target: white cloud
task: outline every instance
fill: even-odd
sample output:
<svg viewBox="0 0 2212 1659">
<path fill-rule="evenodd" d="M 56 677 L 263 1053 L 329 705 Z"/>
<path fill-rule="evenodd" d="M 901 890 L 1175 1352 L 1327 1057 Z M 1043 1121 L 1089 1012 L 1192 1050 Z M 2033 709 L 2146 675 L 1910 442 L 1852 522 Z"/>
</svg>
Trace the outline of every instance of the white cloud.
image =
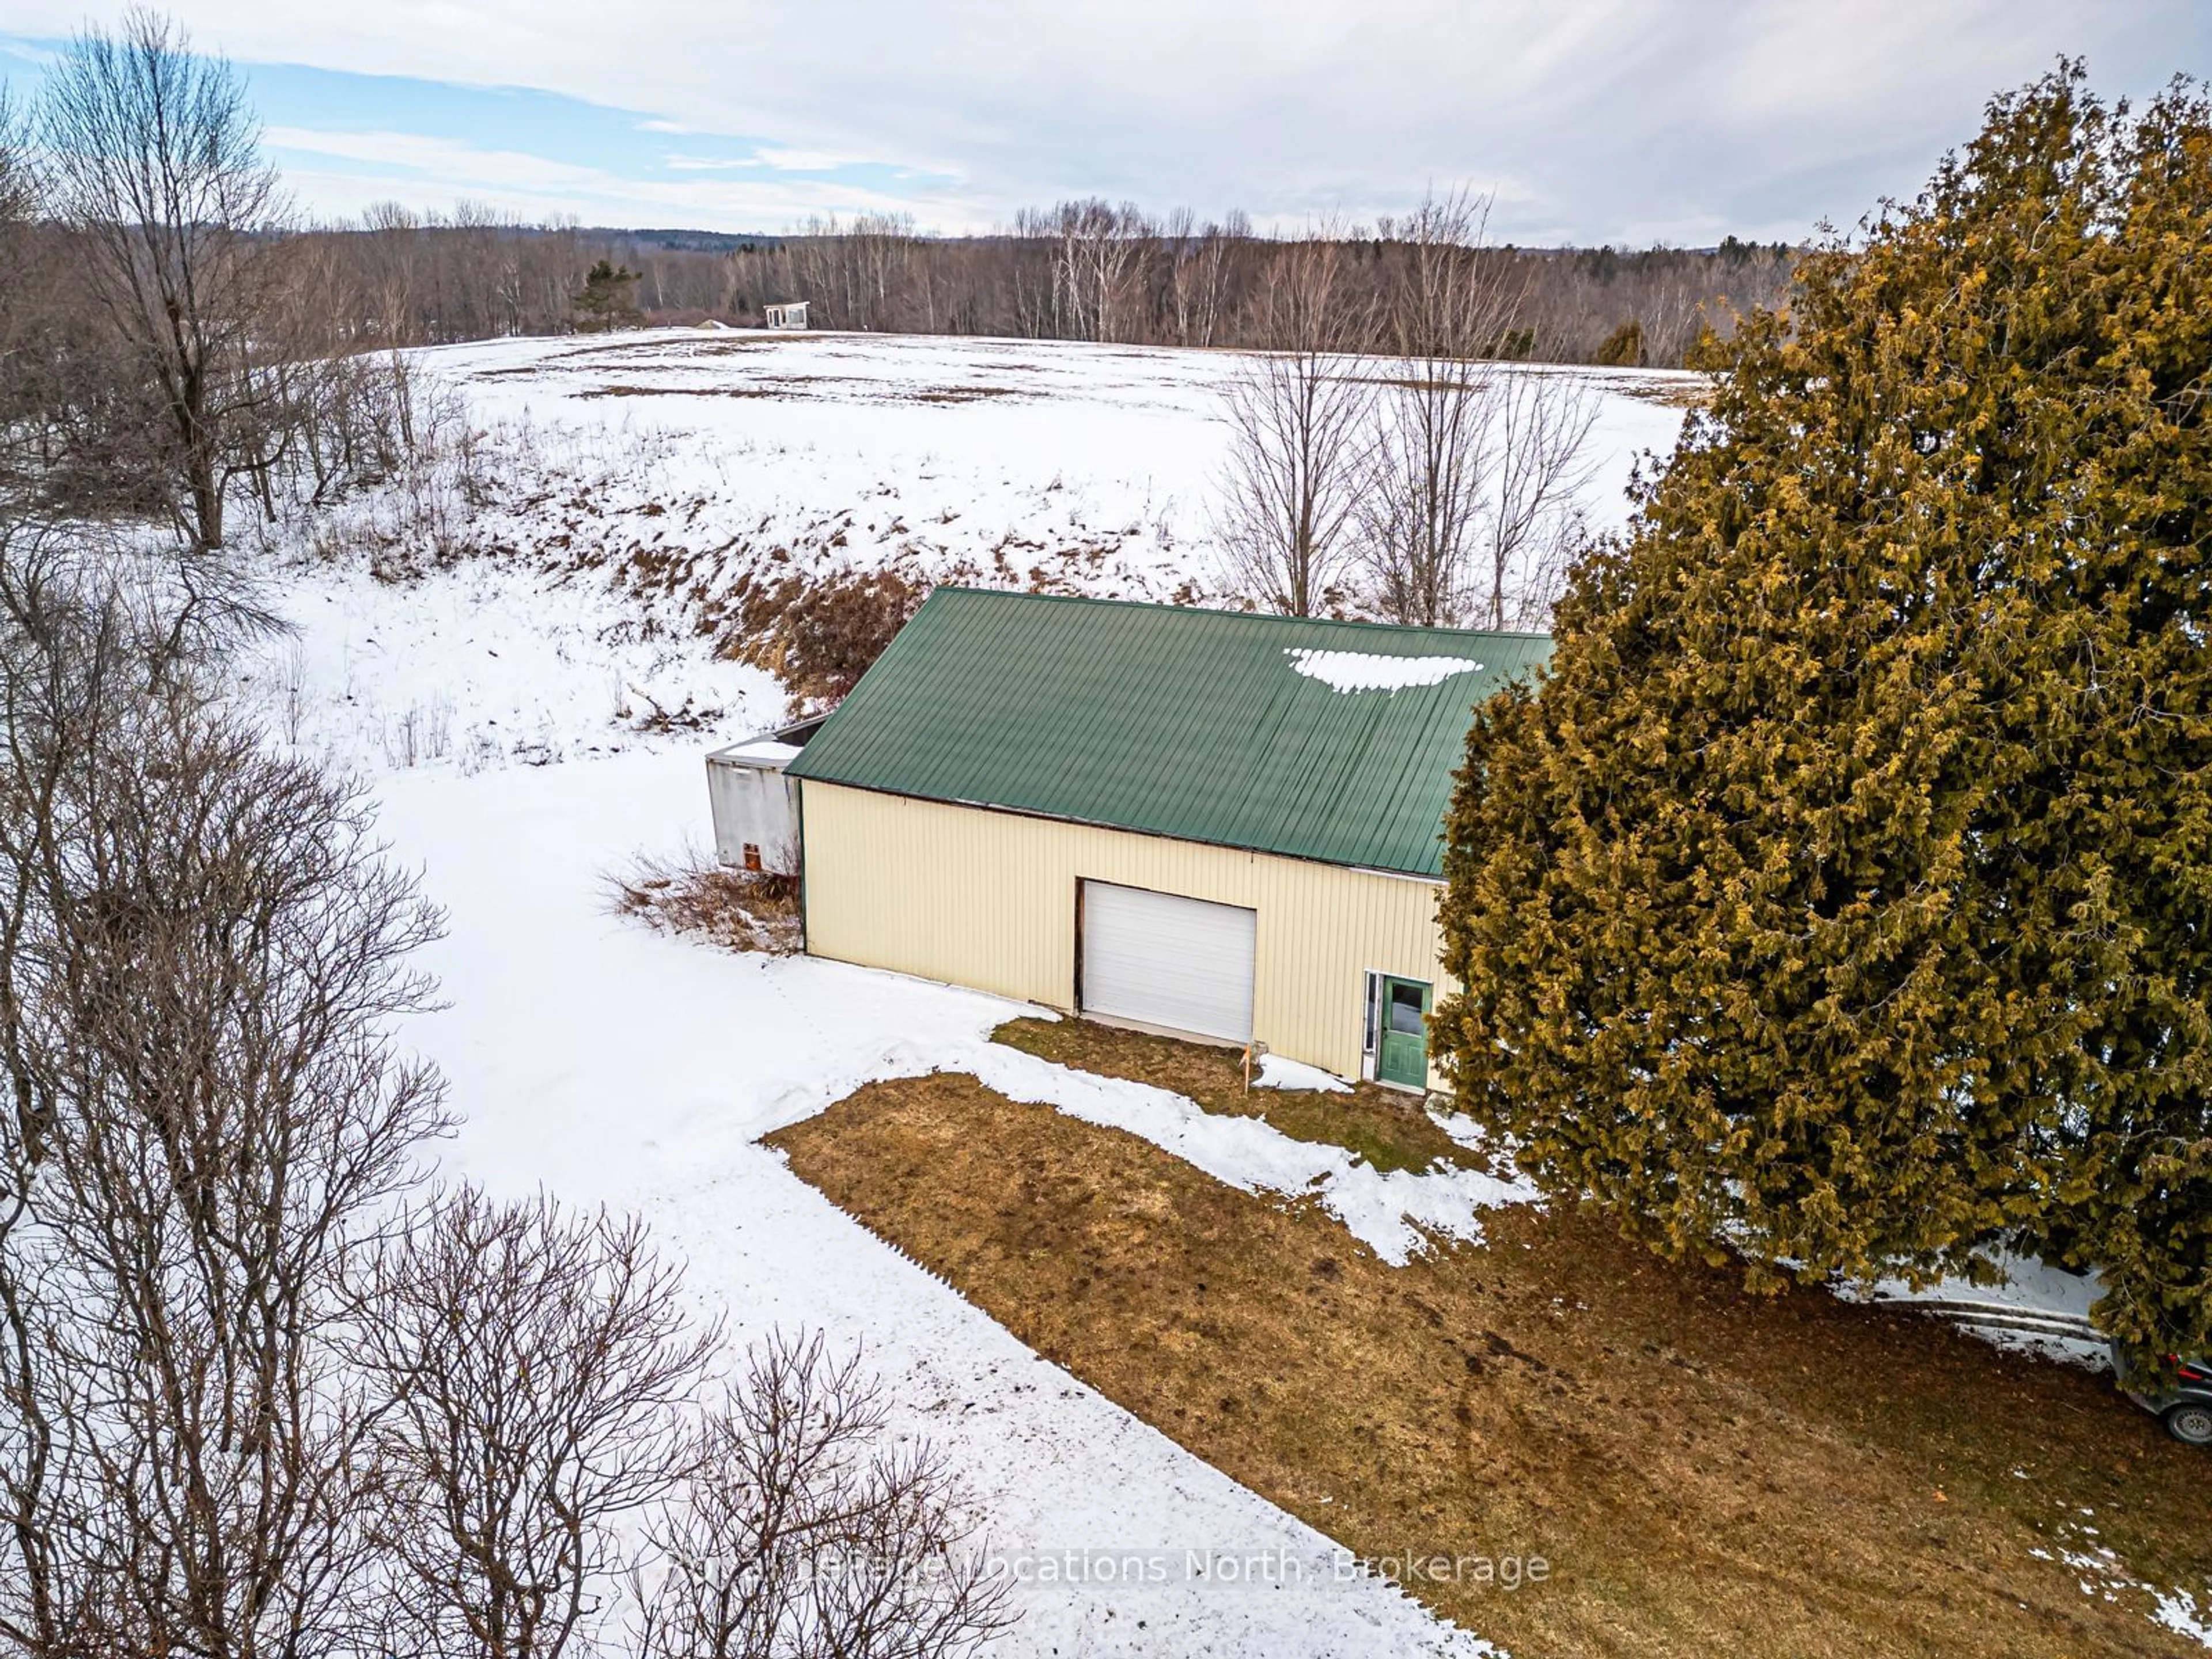
<svg viewBox="0 0 2212 1659">
<path fill-rule="evenodd" d="M 741 181 L 639 179 L 516 151 L 491 150 L 453 141 L 398 132 L 329 132 L 283 126 L 265 134 L 293 191 L 327 218 L 349 217 L 398 192 L 411 202 L 431 204 L 468 199 L 533 221 L 569 217 L 595 223 L 781 225 L 816 214 L 911 211 L 957 215 L 959 204 L 939 199 L 917 209 L 911 199 L 830 180 L 783 181 L 769 175 Z M 372 171 L 340 170 L 300 161 L 301 155 L 349 163 Z"/>
<path fill-rule="evenodd" d="M 663 164 L 672 169 L 687 172 L 738 171 L 762 168 L 780 172 L 825 173 L 871 164 L 866 158 L 824 151 L 794 149 L 779 146 L 763 146 L 749 155 L 735 157 L 710 157 L 672 153 L 662 157 Z"/>
<path fill-rule="evenodd" d="M 1510 182 L 1496 228 L 1517 240 L 1704 240 L 1722 227 L 1750 235 L 1799 235 L 1821 214 L 1853 218 L 1882 192 L 1914 190 L 1941 149 L 1972 132 L 1987 94 L 2039 74 L 2062 52 L 2085 53 L 2101 86 L 2139 92 L 2212 60 L 2212 7 L 2197 0 L 1868 0 L 1778 5 L 1771 0 L 814 0 L 804 8 L 759 0 L 654 0 L 613 9 L 590 0 L 385 0 L 375 8 L 245 0 L 169 0 L 198 39 L 240 58 L 554 91 L 651 116 L 653 131 L 770 135 L 784 172 L 860 156 L 963 181 L 939 222 L 956 229 L 1003 221 L 1017 205 L 1088 193 L 1214 212 L 1241 205 L 1267 223 L 1335 208 L 1357 219 L 1405 207 L 1429 181 Z M 12 28 L 62 33 L 78 22 L 84 0 L 9 0 Z"/>
<path fill-rule="evenodd" d="M 688 172 L 704 172 L 752 169 L 765 165 L 758 157 L 729 158 L 700 157 L 671 154 L 664 158 L 664 165 L 674 170 Z"/>
<path fill-rule="evenodd" d="M 757 159 L 762 164 L 781 171 L 812 172 L 829 172 L 865 163 L 865 158 L 826 151 L 775 146 L 763 148 L 757 152 Z"/>
</svg>

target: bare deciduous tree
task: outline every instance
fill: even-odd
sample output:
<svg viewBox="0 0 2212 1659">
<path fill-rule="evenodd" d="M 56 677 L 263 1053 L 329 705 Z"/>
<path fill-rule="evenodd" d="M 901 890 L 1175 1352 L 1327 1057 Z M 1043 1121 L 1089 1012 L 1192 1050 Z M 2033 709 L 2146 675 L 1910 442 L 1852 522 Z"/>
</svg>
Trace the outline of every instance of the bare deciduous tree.
<svg viewBox="0 0 2212 1659">
<path fill-rule="evenodd" d="M 1215 344 L 1228 309 L 1231 286 L 1233 251 L 1251 238 L 1249 219 L 1242 212 L 1231 212 L 1223 223 L 1208 222 L 1202 229 L 1194 229 L 1194 215 L 1185 208 L 1172 214 L 1162 234 L 1170 264 L 1167 289 L 1172 315 L 1172 338 L 1181 345 L 1206 347 Z"/>
<path fill-rule="evenodd" d="M 443 1121 L 436 1075 L 397 1059 L 388 1032 L 394 1016 L 423 1006 L 427 988 L 405 959 L 438 926 L 409 879 L 377 860 L 362 801 L 308 765 L 277 757 L 206 699 L 198 666 L 225 609 L 161 583 L 137 587 L 66 550 L 0 548 L 0 796 L 9 905 L 0 933 L 0 1042 L 15 1097 L 0 1127 L 0 1308 L 8 1352 L 0 1453 L 15 1572 L 0 1573 L 0 1632 L 39 1659 L 94 1652 L 189 1653 L 216 1659 L 332 1653 L 352 1642 L 362 1581 L 366 1405 L 342 1363 L 347 1266 Z"/>
<path fill-rule="evenodd" d="M 391 1506 L 383 1534 L 398 1576 L 391 1597 L 392 1650 L 477 1659 L 552 1659 L 591 1628 L 625 1560 L 620 1523 L 669 1492 L 685 1473 L 690 1448 L 684 1416 L 720 1334 L 686 1327 L 676 1268 L 655 1256 L 639 1223 L 564 1214 L 549 1198 L 502 1205 L 465 1187 L 418 1213 L 383 1255 L 368 1292 L 361 1355 L 390 1401 L 374 1443 L 390 1478 Z"/>
<path fill-rule="evenodd" d="M 46 1333 L 66 1299 L 60 1240 L 33 1200 L 56 1152 L 60 997 L 50 988 L 67 982 L 66 951 L 44 880 L 62 859 L 82 803 L 88 753 L 106 726 L 124 723 L 141 663 L 118 605 L 85 595 L 53 549 L 12 522 L 0 534 L 0 739 L 6 743 L 6 769 L 0 772 L 0 840 L 8 886 L 0 910 L 0 1055 L 10 1091 L 0 1123 L 0 1316 L 5 1325 L 5 1383 L 0 1383 L 0 1478 L 12 1571 L 0 1574 L 0 1637 L 37 1659 L 91 1651 L 117 1624 L 93 1575 L 82 1571 L 77 1528 L 89 1456 L 83 1427 L 68 1417 Z"/>
<path fill-rule="evenodd" d="M 0 306 L 0 486 L 14 485 L 24 469 L 19 453 L 40 425 L 51 351 L 42 348 L 27 301 L 35 282 L 37 250 L 32 226 L 39 192 L 31 160 L 32 145 L 19 109 L 7 87 L 0 83 L 0 294 L 7 297 Z"/>
<path fill-rule="evenodd" d="M 1361 539 L 1376 607 L 1392 621 L 1424 626 L 1457 621 L 1465 605 L 1492 455 L 1494 358 L 1512 322 L 1520 285 L 1512 268 L 1480 258 L 1488 202 L 1456 191 L 1428 198 L 1410 218 L 1382 226 L 1382 236 L 1402 254 L 1389 304 L 1388 335 L 1395 361 L 1384 379 L 1361 515 Z"/>
<path fill-rule="evenodd" d="M 1050 286 L 1053 331 L 1076 339 L 1109 341 L 1128 337 L 1131 306 L 1130 282 L 1153 232 L 1141 210 L 1132 202 L 1115 207 L 1102 198 L 1062 202 L 1048 211 L 1025 210 L 1018 222 L 1018 235 L 1048 241 L 1053 249 Z"/>
<path fill-rule="evenodd" d="M 861 1373 L 860 1354 L 834 1357 L 818 1334 L 805 1338 L 772 1337 L 755 1351 L 726 1409 L 702 1426 L 686 1492 L 653 1529 L 664 1570 L 656 1590 L 642 1597 L 639 1646 L 647 1659 L 801 1659 L 819 1654 L 849 1659 L 955 1659 L 974 1652 L 1011 1622 L 1004 1584 L 979 1557 L 950 1471 L 927 1445 L 891 1443 L 880 1390 Z"/>
<path fill-rule="evenodd" d="M 1359 534 L 1375 607 L 1393 621 L 1427 626 L 1480 622 L 1495 629 L 1543 623 L 1575 529 L 1574 495 L 1588 477 L 1587 441 L 1597 414 L 1597 398 L 1581 380 L 1498 362 L 1521 350 L 1526 332 L 1516 323 L 1529 284 L 1524 269 L 1481 246 L 1486 204 L 1459 192 L 1429 198 L 1411 219 L 1382 228 L 1401 255 L 1391 297 L 1389 334 L 1397 357 L 1384 378 L 1359 514 Z"/>
<path fill-rule="evenodd" d="M 266 462 L 257 429 L 269 393 L 254 369 L 268 278 L 256 240 L 279 216 L 277 179 L 259 152 L 259 129 L 239 77 L 225 60 L 197 54 L 186 36 L 156 13 L 134 9 L 116 33 L 92 27 L 75 39 L 48 80 L 41 103 L 41 137 L 51 163 L 56 212 L 81 242 L 84 276 L 145 376 L 160 391 L 179 489 L 179 517 L 198 545 L 212 550 L 223 543 L 225 490 L 234 476 Z"/>
<path fill-rule="evenodd" d="M 1541 628 L 1546 625 L 1579 523 L 1573 503 L 1593 469 L 1588 441 L 1598 415 L 1598 399 L 1586 381 L 1577 377 L 1529 369 L 1504 369 L 1488 382 L 1492 407 L 1486 425 L 1491 452 L 1480 530 L 1488 590 L 1482 610 L 1490 628 Z"/>
<path fill-rule="evenodd" d="M 30 138 L 25 129 L 22 113 L 8 87 L 0 84 L 0 230 L 13 231 L 31 217 L 37 196 L 30 155 Z"/>
<path fill-rule="evenodd" d="M 1313 615 L 1328 603 L 1347 552 L 1346 534 L 1358 501 L 1373 392 L 1364 362 L 1352 354 L 1367 329 L 1361 303 L 1344 282 L 1340 240 L 1326 229 L 1284 250 L 1268 268 L 1261 301 L 1268 352 L 1243 359 L 1228 384 L 1224 402 L 1231 444 L 1214 525 L 1232 578 L 1248 594 L 1270 609 L 1296 616 Z"/>
</svg>

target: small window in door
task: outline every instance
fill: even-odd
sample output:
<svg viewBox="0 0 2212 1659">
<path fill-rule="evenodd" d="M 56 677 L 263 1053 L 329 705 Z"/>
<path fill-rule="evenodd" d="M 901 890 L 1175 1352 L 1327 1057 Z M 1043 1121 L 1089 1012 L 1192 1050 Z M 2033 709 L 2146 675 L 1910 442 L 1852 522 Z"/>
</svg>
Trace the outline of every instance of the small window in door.
<svg viewBox="0 0 2212 1659">
<path fill-rule="evenodd" d="M 1395 980 L 1389 982 L 1389 1026 L 1393 1033 L 1421 1037 L 1425 1035 L 1424 1008 L 1425 987 L 1408 981 Z"/>
</svg>

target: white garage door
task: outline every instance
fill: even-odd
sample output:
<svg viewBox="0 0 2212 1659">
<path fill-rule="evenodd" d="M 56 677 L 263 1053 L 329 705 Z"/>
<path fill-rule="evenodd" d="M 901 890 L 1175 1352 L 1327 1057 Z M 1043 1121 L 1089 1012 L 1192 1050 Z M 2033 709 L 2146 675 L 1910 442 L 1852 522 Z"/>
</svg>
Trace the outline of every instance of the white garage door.
<svg viewBox="0 0 2212 1659">
<path fill-rule="evenodd" d="M 1088 1012 L 1243 1042 L 1251 1036 L 1256 913 L 1250 909 L 1095 881 L 1083 883 L 1082 942 L 1082 1002 Z"/>
</svg>

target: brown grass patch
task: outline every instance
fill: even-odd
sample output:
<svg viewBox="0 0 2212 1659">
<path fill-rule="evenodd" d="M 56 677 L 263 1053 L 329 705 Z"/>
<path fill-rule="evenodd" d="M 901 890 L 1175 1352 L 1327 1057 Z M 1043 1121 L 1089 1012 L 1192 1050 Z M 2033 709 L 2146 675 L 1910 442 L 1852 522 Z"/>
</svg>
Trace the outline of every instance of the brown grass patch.
<svg viewBox="0 0 2212 1659">
<path fill-rule="evenodd" d="M 1261 1118 L 1291 1139 L 1342 1146 L 1379 1170 L 1426 1170 L 1437 1163 L 1480 1168 L 1483 1161 L 1452 1140 L 1426 1112 L 1419 1097 L 1364 1082 L 1345 1093 L 1244 1087 L 1242 1050 L 1203 1045 L 1071 1018 L 1056 1021 L 1019 1018 L 994 1030 L 993 1040 L 1064 1066 L 1153 1085 L 1187 1096 L 1210 1113 Z"/>
<path fill-rule="evenodd" d="M 626 870 L 606 879 L 611 909 L 660 930 L 697 938 L 733 951 L 777 955 L 795 954 L 803 945 L 797 878 L 735 868 L 695 854 L 672 860 L 641 855 Z"/>
<path fill-rule="evenodd" d="M 1007 386 L 959 386 L 927 388 L 905 394 L 907 401 L 946 404 L 1029 395 L 1024 389 Z"/>
<path fill-rule="evenodd" d="M 1749 1298 L 1734 1273 L 1665 1264 L 1584 1215 L 1514 1208 L 1486 1218 L 1490 1240 L 1390 1269 L 1310 1206 L 1281 1206 L 1228 1188 L 1139 1139 L 997 1096 L 969 1077 L 943 1075 L 871 1085 L 820 1117 L 771 1136 L 805 1180 L 954 1285 L 1013 1333 L 1199 1455 L 1358 1553 L 1546 1557 L 1552 1577 L 1514 1591 L 1457 1583 L 1415 1587 L 1430 1606 L 1522 1654 L 1577 1656 L 1966 1656 L 2178 1655 L 2196 1650 L 2148 1623 L 2142 1592 L 2086 1596 L 2057 1553 L 2110 1545 L 2138 1577 L 2200 1584 L 2212 1560 L 2203 1462 L 2088 1374 L 2014 1358 L 1913 1316 L 1810 1293 Z M 1218 1054 L 1163 1054 L 1147 1040 L 1116 1032 L 1115 1073 L 1218 1092 Z"/>
<path fill-rule="evenodd" d="M 927 596 L 926 587 L 891 569 L 838 572 L 819 578 L 793 572 L 771 583 L 744 583 L 738 617 L 739 641 L 730 654 L 773 672 L 787 690 L 791 714 L 827 708 L 842 700 Z"/>
<path fill-rule="evenodd" d="M 581 390 L 572 395 L 581 400 L 607 398 L 669 397 L 696 398 L 716 397 L 743 398 L 772 398 L 786 395 L 781 388 L 775 386 L 713 387 L 708 388 L 650 386 L 630 384 L 616 384 Z"/>
<path fill-rule="evenodd" d="M 1632 398 L 1667 407 L 1694 410 L 1710 407 L 1717 391 L 1710 379 L 1692 382 L 1676 380 L 1657 381 L 1624 378 L 1613 383 L 1613 388 Z"/>
</svg>

